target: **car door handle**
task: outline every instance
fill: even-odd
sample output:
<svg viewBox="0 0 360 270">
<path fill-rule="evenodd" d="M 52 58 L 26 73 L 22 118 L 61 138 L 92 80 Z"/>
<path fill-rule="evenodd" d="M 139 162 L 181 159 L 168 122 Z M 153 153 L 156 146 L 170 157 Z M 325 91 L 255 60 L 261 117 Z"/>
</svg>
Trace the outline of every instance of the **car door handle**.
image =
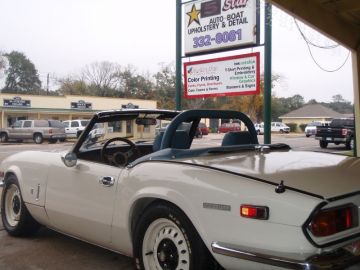
<svg viewBox="0 0 360 270">
<path fill-rule="evenodd" d="M 104 176 L 105 177 L 101 177 L 99 180 L 99 183 L 105 186 L 109 187 L 114 185 L 115 181 L 114 177 Z"/>
</svg>

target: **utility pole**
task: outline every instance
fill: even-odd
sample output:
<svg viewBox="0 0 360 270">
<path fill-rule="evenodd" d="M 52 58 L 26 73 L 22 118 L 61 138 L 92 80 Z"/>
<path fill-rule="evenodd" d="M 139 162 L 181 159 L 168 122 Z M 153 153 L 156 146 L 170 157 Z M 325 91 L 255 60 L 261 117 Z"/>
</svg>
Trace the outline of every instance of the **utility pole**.
<svg viewBox="0 0 360 270">
<path fill-rule="evenodd" d="M 46 86 L 47 95 L 49 95 L 49 73 L 47 73 L 47 88 Z"/>
</svg>

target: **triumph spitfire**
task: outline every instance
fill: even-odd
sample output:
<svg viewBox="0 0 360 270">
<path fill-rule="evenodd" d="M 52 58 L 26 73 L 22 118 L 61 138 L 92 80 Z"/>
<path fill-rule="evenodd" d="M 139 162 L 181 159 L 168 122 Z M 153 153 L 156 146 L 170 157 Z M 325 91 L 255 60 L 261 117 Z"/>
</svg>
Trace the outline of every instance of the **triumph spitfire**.
<svg viewBox="0 0 360 270">
<path fill-rule="evenodd" d="M 294 151 L 286 144 L 259 144 L 256 130 L 248 117 L 240 112 L 213 110 L 191 110 L 180 113 L 175 111 L 141 109 L 137 110 L 116 110 L 96 113 L 69 152 L 61 153 L 52 151 L 44 152 L 27 151 L 16 154 L 5 159 L 0 166 L 0 184 L 3 188 L 1 200 L 1 217 L 6 231 L 13 236 L 23 236 L 34 234 L 41 225 L 134 258 L 136 268 L 149 270 L 160 269 L 168 270 L 233 269 L 341 269 L 359 264 L 360 254 L 360 235 L 359 218 L 360 196 L 360 158 L 324 153 Z M 207 144 L 194 137 L 200 123 L 212 122 L 220 125 L 221 121 L 241 123 L 241 131 L 232 131 L 225 134 L 222 139 L 205 138 L 220 145 Z M 155 128 L 162 121 L 169 123 L 164 131 L 155 132 Z"/>
</svg>

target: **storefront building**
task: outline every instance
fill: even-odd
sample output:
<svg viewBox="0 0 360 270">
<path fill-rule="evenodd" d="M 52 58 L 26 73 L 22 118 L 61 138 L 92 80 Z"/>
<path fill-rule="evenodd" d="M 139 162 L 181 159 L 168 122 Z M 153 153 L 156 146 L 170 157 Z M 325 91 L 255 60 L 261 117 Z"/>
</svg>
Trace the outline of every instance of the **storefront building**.
<svg viewBox="0 0 360 270">
<path fill-rule="evenodd" d="M 127 99 L 117 98 L 96 97 L 92 96 L 78 96 L 74 95 L 62 96 L 44 96 L 26 95 L 0 94 L 0 128 L 6 128 L 11 126 L 15 121 L 20 120 L 51 119 L 63 121 L 65 120 L 82 119 L 90 119 L 96 112 L 106 110 L 139 108 L 140 109 L 156 109 L 156 101 L 152 100 Z M 132 128 L 128 122 L 129 127 L 125 128 L 128 130 Z"/>
</svg>

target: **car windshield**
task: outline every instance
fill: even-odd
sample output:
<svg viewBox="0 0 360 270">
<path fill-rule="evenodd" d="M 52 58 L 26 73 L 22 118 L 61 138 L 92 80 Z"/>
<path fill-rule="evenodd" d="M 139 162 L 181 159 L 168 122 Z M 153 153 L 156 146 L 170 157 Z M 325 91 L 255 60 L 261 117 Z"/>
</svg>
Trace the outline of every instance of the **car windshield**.
<svg viewBox="0 0 360 270">
<path fill-rule="evenodd" d="M 131 141 L 136 144 L 143 143 L 148 144 L 152 144 L 156 136 L 160 131 L 164 131 L 166 128 L 159 128 L 170 124 L 171 118 L 167 119 L 156 114 L 148 115 L 138 115 L 137 117 L 133 115 L 127 116 L 120 115 L 116 117 L 106 118 L 99 119 L 92 127 L 90 131 L 87 135 L 81 147 L 82 150 L 88 149 L 101 148 L 107 140 L 115 138 L 123 138 Z M 127 144 L 120 140 L 111 144 Z M 162 119 L 157 119 L 159 117 Z"/>
</svg>

